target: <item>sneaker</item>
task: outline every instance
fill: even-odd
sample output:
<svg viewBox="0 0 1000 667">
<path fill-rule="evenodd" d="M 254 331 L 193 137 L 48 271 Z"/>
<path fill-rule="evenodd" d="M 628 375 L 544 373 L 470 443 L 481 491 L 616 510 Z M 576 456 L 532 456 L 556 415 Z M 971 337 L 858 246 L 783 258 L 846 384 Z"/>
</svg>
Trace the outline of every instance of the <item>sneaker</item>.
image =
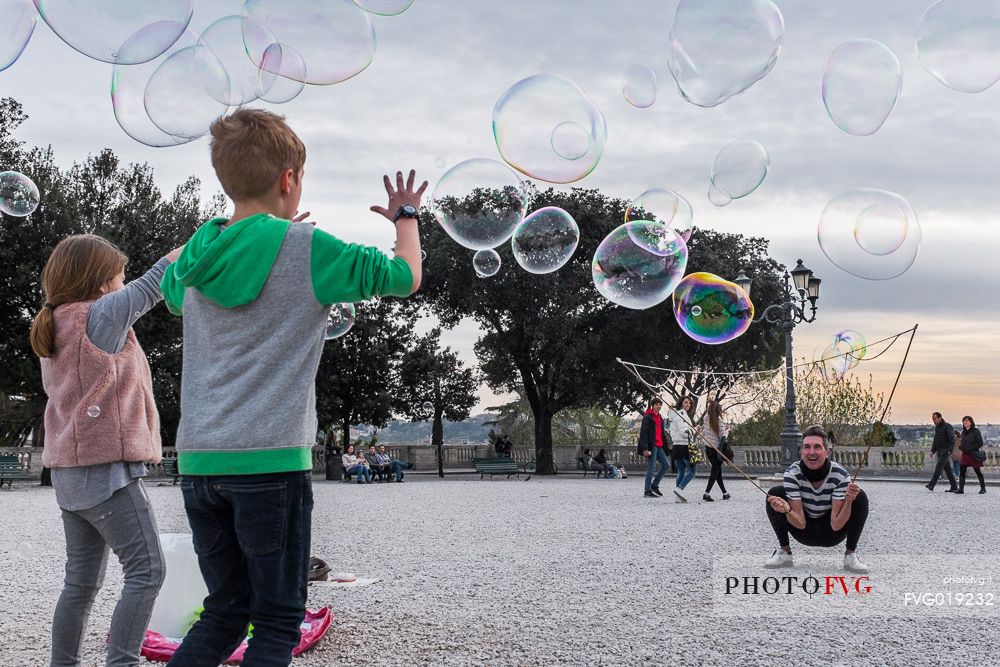
<svg viewBox="0 0 1000 667">
<path fill-rule="evenodd" d="M 932 492 L 934 491 L 934 487 L 932 484 L 928 483 L 926 485 L 925 483 L 925 488 Z"/>
<path fill-rule="evenodd" d="M 792 554 L 785 551 L 781 548 L 774 550 L 772 556 L 767 559 L 764 564 L 764 567 L 768 569 L 773 569 L 784 568 L 793 566 L 793 559 Z"/>
<path fill-rule="evenodd" d="M 703 496 L 703 500 L 707 502 L 714 502 L 714 500 L 709 493 L 704 493 Z"/>
<path fill-rule="evenodd" d="M 644 497 L 649 498 L 657 498 L 658 496 L 654 494 L 651 490 L 649 490 L 644 492 Z"/>
<path fill-rule="evenodd" d="M 723 496 L 723 500 L 729 500 L 731 497 L 732 496 L 728 493 L 724 493 Z"/>
<path fill-rule="evenodd" d="M 686 503 L 687 501 L 686 497 L 684 496 L 682 492 L 679 488 L 675 488 L 672 493 L 677 497 L 677 502 Z"/>
<path fill-rule="evenodd" d="M 856 553 L 852 553 L 844 556 L 844 569 L 856 573 L 864 574 L 869 572 L 869 567 L 863 564 L 859 559 Z"/>
<path fill-rule="evenodd" d="M 952 493 L 959 494 L 964 494 L 964 490 L 960 489 L 955 491 Z"/>
<path fill-rule="evenodd" d="M 658 486 L 651 486 L 651 491 L 654 495 L 658 497 L 662 497 L 663 495 Z"/>
<path fill-rule="evenodd" d="M 986 493 L 986 489 L 982 487 L 978 493 L 979 494 L 984 494 Z"/>
</svg>

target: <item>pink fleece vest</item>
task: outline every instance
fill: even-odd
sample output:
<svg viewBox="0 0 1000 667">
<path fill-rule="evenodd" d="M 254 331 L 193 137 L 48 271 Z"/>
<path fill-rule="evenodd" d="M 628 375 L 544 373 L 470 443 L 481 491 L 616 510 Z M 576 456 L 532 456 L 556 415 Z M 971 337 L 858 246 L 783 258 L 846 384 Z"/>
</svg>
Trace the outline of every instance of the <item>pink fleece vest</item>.
<svg viewBox="0 0 1000 667">
<path fill-rule="evenodd" d="M 151 374 L 147 359 L 132 330 L 128 331 L 125 347 L 120 353 L 110 354 L 95 346 L 86 335 L 86 321 L 93 301 L 59 305 L 54 312 L 55 356 L 41 359 L 43 386 L 48 398 L 45 414 L 45 438 L 42 461 L 49 468 L 87 466 L 121 461 L 159 463 L 162 453 L 158 415 L 153 396 Z"/>
</svg>

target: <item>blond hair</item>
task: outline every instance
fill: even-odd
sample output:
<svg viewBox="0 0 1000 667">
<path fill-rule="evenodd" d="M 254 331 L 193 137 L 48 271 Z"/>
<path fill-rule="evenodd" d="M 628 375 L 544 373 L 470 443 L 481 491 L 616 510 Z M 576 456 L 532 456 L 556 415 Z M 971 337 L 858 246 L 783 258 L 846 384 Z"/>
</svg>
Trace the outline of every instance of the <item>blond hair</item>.
<svg viewBox="0 0 1000 667">
<path fill-rule="evenodd" d="M 306 158 L 306 150 L 304 144 L 285 122 L 283 117 L 265 110 L 255 109 L 240 109 L 232 114 L 216 119 L 211 126 L 211 161 L 225 193 L 235 201 L 246 200 L 265 196 L 274 186 L 280 175 L 287 169 L 292 169 L 297 183 Z"/>
<path fill-rule="evenodd" d="M 127 262 L 127 256 L 112 243 L 96 235 L 85 234 L 69 236 L 58 243 L 46 263 L 41 276 L 42 289 L 45 303 L 36 315 L 30 331 L 30 342 L 35 353 L 40 357 L 52 357 L 55 353 L 55 342 L 53 324 L 53 310 L 62 304 L 93 300 L 100 295 L 100 288 L 124 269 Z"/>
</svg>

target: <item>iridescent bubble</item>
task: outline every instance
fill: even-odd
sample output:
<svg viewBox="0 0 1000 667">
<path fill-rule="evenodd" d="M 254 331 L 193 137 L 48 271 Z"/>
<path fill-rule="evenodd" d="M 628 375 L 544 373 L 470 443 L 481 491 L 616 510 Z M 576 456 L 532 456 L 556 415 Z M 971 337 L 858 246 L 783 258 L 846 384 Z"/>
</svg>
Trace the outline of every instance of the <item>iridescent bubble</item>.
<svg viewBox="0 0 1000 667">
<path fill-rule="evenodd" d="M 631 201 L 625 213 L 625 222 L 631 222 L 645 220 L 655 221 L 665 225 L 679 234 L 687 244 L 690 239 L 693 229 L 693 213 L 690 203 L 682 196 L 671 190 L 663 188 L 650 188 Z"/>
<path fill-rule="evenodd" d="M 561 208 L 555 207 L 546 207 L 528 214 L 514 232 L 511 239 L 512 250 L 516 262 L 529 273 L 538 274 L 546 274 L 556 271 L 568 262 L 577 248 L 580 236 L 579 227 L 571 215 Z"/>
<path fill-rule="evenodd" d="M 355 307 L 353 303 L 341 303 L 332 305 L 328 318 L 325 333 L 324 340 L 332 340 L 340 337 L 346 334 L 353 326 L 355 322 L 356 312 Z"/>
<path fill-rule="evenodd" d="M 694 340 L 711 345 L 726 343 L 742 335 L 751 325 L 754 314 L 754 307 L 745 291 L 736 284 L 709 273 L 699 272 L 686 275 L 673 292 L 673 307 L 675 319 L 686 334 Z"/>
<path fill-rule="evenodd" d="M 476 252 L 473 259 L 473 265 L 477 274 L 482 277 L 490 277 L 494 275 L 499 271 L 501 264 L 501 259 L 498 253 L 492 249 L 484 249 Z"/>
<path fill-rule="evenodd" d="M 984 91 L 1000 80 L 1000 3 L 995 0 L 942 0 L 933 4 L 924 12 L 916 31 L 916 49 L 918 58 L 924 68 L 944 85 L 960 92 L 975 93 Z"/>
<path fill-rule="evenodd" d="M 607 299 L 619 305 L 634 309 L 645 309 L 658 304 L 667 299 L 681 280 L 687 267 L 688 252 L 686 244 L 680 236 L 662 224 L 648 221 L 624 223 L 614 230 L 601 242 L 593 257 L 592 274 L 596 288 Z M 644 239 L 640 244 L 636 239 Z"/>
<path fill-rule="evenodd" d="M 132 0 L 102 0 L 98 2 L 81 2 L 77 0 L 33 0 L 40 16 L 65 43 L 79 52 L 97 60 L 114 64 L 131 65 L 150 61 L 167 51 L 187 28 L 193 13 L 193 0 L 158 0 L 154 2 L 136 2 Z M 121 52 L 121 47 L 129 41 L 132 45 L 127 55 Z"/>
<path fill-rule="evenodd" d="M 206 133 L 212 121 L 225 112 L 229 106 L 219 100 L 228 97 L 230 89 L 229 78 L 224 66 L 206 45 L 194 45 L 175 52 L 160 64 L 147 83 L 144 93 L 144 107 L 151 121 L 166 134 L 184 139 L 198 138 Z"/>
<path fill-rule="evenodd" d="M 124 132 L 137 141 L 150 147 L 168 147 L 193 141 L 196 137 L 182 138 L 168 134 L 155 125 L 150 119 L 145 109 L 144 98 L 147 83 L 160 64 L 179 50 L 195 44 L 198 37 L 190 31 L 186 31 L 163 57 L 138 65 L 115 65 L 112 73 L 111 96 L 114 114 L 117 122 Z M 142 34 L 135 36 L 123 45 L 120 54 L 127 58 L 134 48 L 142 48 Z"/>
<path fill-rule="evenodd" d="M 0 172 L 0 210 L 5 214 L 15 217 L 26 217 L 36 210 L 40 202 L 40 196 L 38 188 L 30 178 L 18 172 L 12 171 Z"/>
<path fill-rule="evenodd" d="M 439 169 L 443 169 L 447 164 L 447 160 L 443 157 L 440 156 L 435 158 L 434 162 L 434 166 Z"/>
<path fill-rule="evenodd" d="M 34 8 L 30 0 L 0 0 L 0 20 L 3 24 L 3 28 L 0 32 L 0 71 L 7 69 L 18 59 L 32 36 L 36 23 Z"/>
<path fill-rule="evenodd" d="M 846 330 L 837 333 L 820 343 L 814 350 L 813 361 L 815 369 L 827 380 L 832 383 L 838 382 L 851 370 L 858 366 L 867 353 L 867 344 L 863 336 L 855 330 Z"/>
<path fill-rule="evenodd" d="M 96 405 L 92 405 L 87 407 L 86 412 L 87 416 L 92 418 L 96 418 L 100 416 L 101 412 L 101 408 Z"/>
<path fill-rule="evenodd" d="M 15 548 L 15 553 L 17 557 L 26 560 L 33 558 L 35 554 L 35 550 L 34 546 L 31 542 L 25 541 L 17 544 Z"/>
<path fill-rule="evenodd" d="M 819 244 L 825 255 L 841 269 L 855 276 L 871 280 L 884 280 L 896 277 L 907 271 L 917 256 L 921 240 L 921 231 L 917 216 L 906 199 L 896 193 L 872 188 L 862 188 L 838 195 L 827 204 L 821 216 L 817 232 Z"/>
<path fill-rule="evenodd" d="M 868 136 L 877 131 L 887 119 L 897 100 L 902 86 L 902 73 L 900 64 L 894 53 L 881 43 L 870 39 L 853 39 L 842 43 L 833 50 L 825 66 L 822 82 L 822 97 L 829 116 L 840 129 L 855 136 Z"/>
<path fill-rule="evenodd" d="M 434 408 L 434 404 L 429 401 L 425 401 L 427 402 L 422 403 L 421 408 L 424 412 L 432 412 Z"/>
<path fill-rule="evenodd" d="M 406 10 L 413 4 L 414 0 L 353 0 L 357 6 L 366 11 L 374 14 L 386 16 L 392 16 L 400 14 Z"/>
<path fill-rule="evenodd" d="M 438 182 L 432 194 L 429 205 L 439 223 L 449 235 L 462 246 L 475 250 L 481 250 L 495 247 L 506 241 L 523 218 L 526 205 L 522 184 L 516 175 L 505 164 L 492 160 L 478 158 L 459 163 L 447 171 Z"/>
<path fill-rule="evenodd" d="M 358 74 L 371 64 L 375 51 L 375 34 L 369 13 L 361 9 L 350 0 L 326 0 L 319 2 L 312 0 L 248 0 L 243 6 L 243 14 L 259 22 L 274 34 L 278 43 L 294 48 L 304 60 L 306 69 L 304 83 L 326 85 L 342 82 Z"/>
<path fill-rule="evenodd" d="M 683 98 L 697 106 L 712 107 L 745 90 L 768 74 L 775 63 L 782 45 L 784 26 L 781 12 L 771 0 L 681 0 L 677 7 L 668 45 L 668 65 Z"/>
<path fill-rule="evenodd" d="M 646 108 L 655 103 L 658 91 L 657 78 L 654 70 L 647 65 L 633 64 L 625 72 L 622 85 L 624 97 L 629 104 L 639 108 Z"/>
<path fill-rule="evenodd" d="M 199 35 L 198 44 L 208 47 L 225 69 L 229 79 L 229 89 L 216 100 L 229 106 L 238 106 L 257 99 L 260 73 L 265 64 L 274 67 L 273 52 L 271 61 L 265 60 L 268 48 L 276 42 L 276 37 L 257 21 L 238 15 L 222 17 L 210 25 Z M 205 88 L 210 94 L 215 93 L 212 86 Z"/>
<path fill-rule="evenodd" d="M 275 104 L 286 103 L 298 96 L 304 88 L 304 81 L 307 75 L 305 61 L 295 49 L 287 45 L 272 43 L 265 49 L 257 75 L 255 93 L 261 100 Z"/>
<path fill-rule="evenodd" d="M 606 124 L 602 113 L 581 88 L 568 79 L 550 75 L 537 75 L 522 80 L 510 87 L 498 100 L 493 111 L 493 130 L 496 143 L 502 158 L 515 169 L 531 177 L 554 183 L 569 183 L 583 178 L 595 168 L 602 156 L 607 134 Z"/>
<path fill-rule="evenodd" d="M 770 163 L 767 151 L 759 142 L 752 140 L 737 140 L 723 147 L 715 158 L 711 173 L 711 184 L 717 192 L 716 197 L 722 204 L 713 199 L 711 189 L 709 199 L 718 206 L 725 205 L 729 200 L 745 197 L 756 189 L 766 177 Z"/>
</svg>

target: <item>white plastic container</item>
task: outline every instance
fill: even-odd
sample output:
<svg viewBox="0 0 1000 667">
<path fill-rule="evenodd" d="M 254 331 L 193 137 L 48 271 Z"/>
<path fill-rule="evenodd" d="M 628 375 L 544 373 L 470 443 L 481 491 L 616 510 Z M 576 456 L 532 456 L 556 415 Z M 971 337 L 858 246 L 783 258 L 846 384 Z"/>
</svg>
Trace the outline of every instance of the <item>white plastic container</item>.
<svg viewBox="0 0 1000 667">
<path fill-rule="evenodd" d="M 165 559 L 166 577 L 155 603 L 150 623 L 149 629 L 167 637 L 180 639 L 186 634 L 193 622 L 195 611 L 203 607 L 204 598 L 208 595 L 207 587 L 202 577 L 190 534 L 160 534 L 160 540 Z"/>
</svg>

